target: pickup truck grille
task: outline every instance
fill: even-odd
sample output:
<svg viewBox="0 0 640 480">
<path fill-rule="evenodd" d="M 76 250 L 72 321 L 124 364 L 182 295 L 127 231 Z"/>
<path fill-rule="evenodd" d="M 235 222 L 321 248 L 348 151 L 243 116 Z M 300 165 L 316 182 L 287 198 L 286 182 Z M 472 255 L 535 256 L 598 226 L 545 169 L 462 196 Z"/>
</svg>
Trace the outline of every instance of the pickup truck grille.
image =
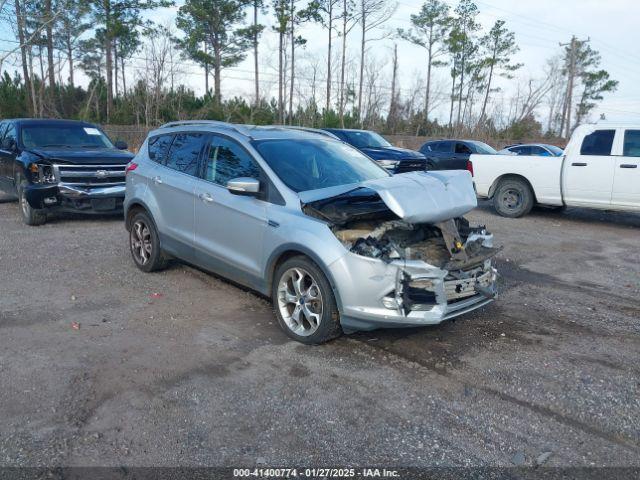
<svg viewBox="0 0 640 480">
<path fill-rule="evenodd" d="M 408 161 L 404 160 L 406 161 L 401 161 L 398 165 L 396 169 L 396 173 L 401 173 L 413 171 L 422 171 L 426 170 L 426 161 L 424 160 Z"/>
<path fill-rule="evenodd" d="M 56 164 L 54 167 L 54 173 L 58 182 L 68 185 L 79 186 L 109 186 L 120 185 L 125 182 L 125 171 L 126 165 L 80 165 Z"/>
</svg>

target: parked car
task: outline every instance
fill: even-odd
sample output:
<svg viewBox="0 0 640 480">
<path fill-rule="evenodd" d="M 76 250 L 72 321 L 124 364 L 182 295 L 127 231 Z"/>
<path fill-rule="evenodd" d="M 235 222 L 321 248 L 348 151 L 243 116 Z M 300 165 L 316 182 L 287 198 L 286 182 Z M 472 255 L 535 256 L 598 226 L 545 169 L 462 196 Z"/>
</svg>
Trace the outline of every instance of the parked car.
<svg viewBox="0 0 640 480">
<path fill-rule="evenodd" d="M 562 157 L 544 158 L 537 156 L 520 156 L 517 161 L 505 156 L 471 155 L 478 196 L 493 199 L 494 207 L 499 214 L 508 217 L 519 217 L 528 213 L 535 204 L 550 206 L 575 206 L 609 210 L 640 211 L 640 125 L 622 125 L 594 124 L 577 127 Z"/>
<path fill-rule="evenodd" d="M 420 152 L 424 154 L 427 160 L 427 170 L 470 170 L 469 158 L 471 154 L 493 154 L 497 153 L 492 147 L 482 142 L 473 140 L 439 140 L 426 142 L 420 149 Z"/>
<path fill-rule="evenodd" d="M 515 155 L 526 155 L 549 156 L 553 156 L 555 157 L 563 155 L 563 150 L 556 146 L 548 144 L 517 144 L 508 146 L 497 152 L 498 154 Z"/>
<path fill-rule="evenodd" d="M 90 123 L 67 120 L 37 119 L 13 119 L 0 122 L 0 190 L 18 197 L 23 221 L 30 226 L 44 224 L 48 212 L 65 211 L 88 213 L 121 213 L 124 194 L 125 167 L 134 155 L 126 151 L 127 145 L 123 142 L 113 143 L 99 127 Z"/>
<path fill-rule="evenodd" d="M 322 134 L 279 127 L 250 127 L 211 121 L 171 122 L 151 132 L 126 172 L 125 220 L 133 262 L 145 273 L 163 268 L 172 256 L 221 275 L 271 297 L 278 323 L 289 336 L 303 343 L 321 343 L 346 332 L 379 328 L 435 324 L 488 304 L 494 298 L 496 273 L 490 259 L 496 254 L 492 235 L 483 227 L 472 227 L 462 216 L 477 205 L 469 172 L 414 172 L 393 176 L 352 146 Z"/>
<path fill-rule="evenodd" d="M 381 166 L 391 173 L 395 174 L 412 171 L 424 171 L 426 168 L 426 158 L 420 153 L 412 150 L 396 147 L 390 143 L 380 135 L 371 131 L 346 129 L 324 128 L 325 131 L 330 132 L 341 140 L 353 146 L 374 160 Z"/>
</svg>

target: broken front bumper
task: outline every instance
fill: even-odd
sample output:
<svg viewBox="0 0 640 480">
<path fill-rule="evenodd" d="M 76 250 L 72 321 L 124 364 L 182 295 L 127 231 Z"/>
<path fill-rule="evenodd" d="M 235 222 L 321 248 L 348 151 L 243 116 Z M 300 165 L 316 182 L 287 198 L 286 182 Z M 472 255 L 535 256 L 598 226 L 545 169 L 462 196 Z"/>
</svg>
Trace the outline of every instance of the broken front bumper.
<svg viewBox="0 0 640 480">
<path fill-rule="evenodd" d="M 25 193 L 27 200 L 32 208 L 40 209 L 47 208 L 66 211 L 89 213 L 118 213 L 122 212 L 125 193 L 125 185 L 97 186 L 80 186 L 61 184 L 35 184 L 28 186 Z"/>
<path fill-rule="evenodd" d="M 480 265 L 467 271 L 450 272 L 430 265 L 420 260 L 397 260 L 387 263 L 380 260 L 349 253 L 329 266 L 333 278 L 336 283 L 341 307 L 341 324 L 344 332 L 390 327 L 404 327 L 432 325 L 479 308 L 491 302 L 496 295 L 497 273 L 489 258 Z"/>
</svg>

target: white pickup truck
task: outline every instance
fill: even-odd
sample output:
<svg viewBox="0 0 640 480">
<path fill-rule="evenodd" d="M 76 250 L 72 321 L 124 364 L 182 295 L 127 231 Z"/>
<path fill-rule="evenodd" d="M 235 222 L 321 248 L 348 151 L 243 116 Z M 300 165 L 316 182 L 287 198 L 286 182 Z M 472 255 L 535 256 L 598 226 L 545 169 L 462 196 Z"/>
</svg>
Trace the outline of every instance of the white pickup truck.
<svg viewBox="0 0 640 480">
<path fill-rule="evenodd" d="M 609 210 L 640 211 L 640 125 L 585 124 L 576 128 L 562 156 L 470 155 L 477 195 L 481 198 L 491 198 L 497 213 L 507 217 L 519 217 L 528 213 L 535 204 L 550 206 L 574 206 Z"/>
</svg>

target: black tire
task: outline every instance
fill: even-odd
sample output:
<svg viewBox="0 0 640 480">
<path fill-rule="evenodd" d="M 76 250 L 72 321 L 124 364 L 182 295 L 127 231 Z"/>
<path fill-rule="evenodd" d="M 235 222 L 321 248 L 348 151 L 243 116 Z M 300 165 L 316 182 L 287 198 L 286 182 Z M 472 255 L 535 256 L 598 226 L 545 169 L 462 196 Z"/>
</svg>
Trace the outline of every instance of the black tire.
<svg viewBox="0 0 640 480">
<path fill-rule="evenodd" d="M 495 210 L 502 216 L 510 218 L 516 218 L 521 217 L 529 213 L 535 204 L 533 192 L 525 181 L 516 178 L 506 179 L 501 181 L 498 186 L 493 197 L 493 202 Z"/>
<path fill-rule="evenodd" d="M 34 209 L 27 201 L 25 192 L 27 184 L 27 181 L 23 181 L 18 184 L 17 191 L 21 215 L 24 223 L 30 226 L 38 226 L 44 224 L 47 218 L 45 209 Z"/>
<path fill-rule="evenodd" d="M 166 268 L 168 262 L 168 258 L 161 249 L 160 245 L 159 236 L 155 224 L 146 212 L 141 211 L 135 214 L 131 220 L 131 226 L 129 232 L 129 243 L 130 249 L 134 262 L 139 269 L 147 273 L 160 270 Z"/>
<path fill-rule="evenodd" d="M 428 161 L 426 165 L 426 171 L 436 170 L 436 167 L 434 163 L 430 161 Z"/>
<path fill-rule="evenodd" d="M 289 337 L 304 344 L 321 344 L 340 336 L 342 332 L 339 314 L 333 290 L 328 280 L 322 271 L 315 263 L 305 256 L 295 256 L 285 261 L 277 267 L 274 276 L 272 290 L 272 298 L 275 315 L 280 326 Z M 307 282 L 307 286 L 310 293 L 311 300 L 302 299 L 299 303 L 287 303 L 281 288 L 283 282 L 292 287 L 285 278 L 293 269 L 309 274 L 308 278 L 316 283 Z M 299 315 L 299 332 L 304 327 L 308 327 L 309 333 L 299 334 L 291 327 L 294 310 L 299 307 L 303 308 Z M 319 321 L 315 326 L 307 315 L 318 315 Z M 318 287 L 319 295 L 314 296 L 312 292 L 314 285 Z M 289 314 L 287 320 L 283 316 L 283 309 Z M 316 306 L 320 301 L 321 307 Z"/>
</svg>

